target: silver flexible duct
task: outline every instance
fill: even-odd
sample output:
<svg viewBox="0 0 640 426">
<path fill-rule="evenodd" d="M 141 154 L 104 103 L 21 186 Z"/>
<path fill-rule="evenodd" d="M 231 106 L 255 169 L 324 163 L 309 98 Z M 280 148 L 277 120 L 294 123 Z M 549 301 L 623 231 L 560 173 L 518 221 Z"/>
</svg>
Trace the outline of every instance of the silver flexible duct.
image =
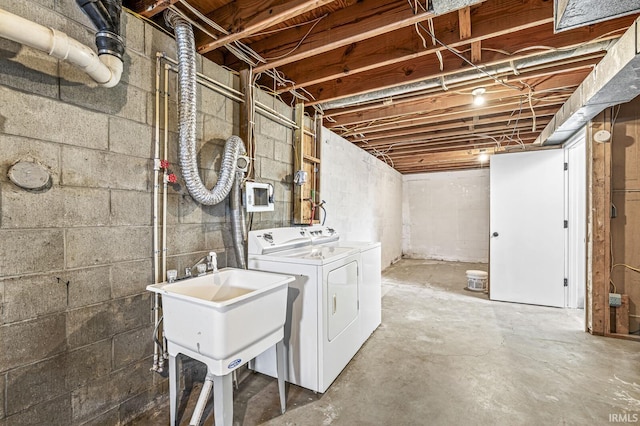
<svg viewBox="0 0 640 426">
<path fill-rule="evenodd" d="M 238 156 L 246 153 L 243 142 L 238 136 L 231 136 L 226 142 L 219 177 L 214 188 L 209 191 L 204 185 L 199 174 L 197 160 L 196 135 L 196 66 L 194 33 L 190 23 L 172 10 L 166 10 L 165 17 L 167 24 L 174 28 L 176 40 L 178 59 L 178 74 L 180 98 L 179 107 L 179 162 L 188 192 L 198 202 L 205 205 L 219 204 L 228 194 L 231 190 L 235 175 L 235 169 Z"/>
<path fill-rule="evenodd" d="M 244 172 L 237 172 L 231 191 L 230 201 L 232 236 L 234 243 L 235 254 L 237 261 L 237 268 L 247 269 L 245 258 L 244 244 L 246 237 L 246 225 L 241 204 L 241 183 L 244 178 Z"/>
</svg>

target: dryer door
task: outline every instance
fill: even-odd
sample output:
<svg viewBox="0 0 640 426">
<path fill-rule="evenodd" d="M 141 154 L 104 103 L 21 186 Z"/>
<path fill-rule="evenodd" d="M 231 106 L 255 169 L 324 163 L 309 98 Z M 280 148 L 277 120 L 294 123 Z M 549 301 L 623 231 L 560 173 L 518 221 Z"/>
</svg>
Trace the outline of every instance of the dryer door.
<svg viewBox="0 0 640 426">
<path fill-rule="evenodd" d="M 330 342 L 342 332 L 346 328 L 358 318 L 358 268 L 357 261 L 353 261 L 334 269 L 328 271 L 326 279 L 327 290 L 326 294 L 327 320 L 328 325 L 327 329 L 328 335 L 328 339 Z"/>
</svg>

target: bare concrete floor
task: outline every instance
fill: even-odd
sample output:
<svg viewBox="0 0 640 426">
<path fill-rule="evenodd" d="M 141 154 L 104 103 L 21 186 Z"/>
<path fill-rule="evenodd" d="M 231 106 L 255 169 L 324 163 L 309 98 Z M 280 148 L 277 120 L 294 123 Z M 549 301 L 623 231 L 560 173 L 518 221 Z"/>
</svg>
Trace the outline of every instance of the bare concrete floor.
<svg viewBox="0 0 640 426">
<path fill-rule="evenodd" d="M 640 343 L 592 336 L 584 332 L 584 311 L 533 306 L 489 301 L 486 295 L 465 290 L 467 269 L 486 269 L 486 265 L 463 263 L 404 259 L 383 272 L 382 323 L 325 394 L 319 395 L 293 385 L 289 385 L 287 413 L 280 415 L 276 379 L 242 370 L 239 388 L 234 395 L 234 425 L 599 425 L 622 419 L 640 424 Z M 133 425 L 166 425 L 169 421 L 168 405 L 164 404 L 135 421 Z M 183 394 L 180 425 L 187 425 L 200 390 L 198 383 Z M 212 411 L 208 409 L 204 425 L 213 425 Z"/>
</svg>

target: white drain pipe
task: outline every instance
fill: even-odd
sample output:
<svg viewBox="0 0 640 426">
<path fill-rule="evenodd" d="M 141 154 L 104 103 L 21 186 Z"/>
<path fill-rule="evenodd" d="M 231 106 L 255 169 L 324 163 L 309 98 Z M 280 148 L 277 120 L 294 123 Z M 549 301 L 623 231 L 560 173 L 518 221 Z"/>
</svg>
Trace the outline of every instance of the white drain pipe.
<svg viewBox="0 0 640 426">
<path fill-rule="evenodd" d="M 47 53 L 51 56 L 61 60 L 64 60 L 86 72 L 91 78 L 104 87 L 113 87 L 119 83 L 123 69 L 123 62 L 115 56 L 108 54 L 98 55 L 89 47 L 81 43 L 62 32 L 41 25 L 0 9 L 0 36 L 13 41 Z"/>
</svg>

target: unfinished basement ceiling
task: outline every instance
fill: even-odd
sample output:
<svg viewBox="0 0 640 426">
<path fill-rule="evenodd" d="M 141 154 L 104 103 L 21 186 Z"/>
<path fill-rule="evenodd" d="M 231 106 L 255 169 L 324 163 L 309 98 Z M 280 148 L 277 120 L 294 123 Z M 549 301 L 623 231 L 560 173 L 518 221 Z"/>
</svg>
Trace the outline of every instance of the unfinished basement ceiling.
<svg viewBox="0 0 640 426">
<path fill-rule="evenodd" d="M 402 174 L 485 167 L 478 159 L 480 153 L 508 149 L 520 149 L 533 143 L 556 112 L 638 15 L 634 14 L 554 34 L 554 0 L 433 0 L 429 3 L 403 0 L 124 0 L 124 6 L 162 25 L 162 11 L 168 7 L 178 10 L 198 24 L 195 30 L 197 51 L 213 61 L 238 71 L 251 65 L 257 84 L 277 94 L 288 104 L 303 98 L 309 114 L 322 113 L 324 126 L 390 164 Z M 484 105 L 474 105 L 472 91 L 484 88 Z"/>
</svg>

